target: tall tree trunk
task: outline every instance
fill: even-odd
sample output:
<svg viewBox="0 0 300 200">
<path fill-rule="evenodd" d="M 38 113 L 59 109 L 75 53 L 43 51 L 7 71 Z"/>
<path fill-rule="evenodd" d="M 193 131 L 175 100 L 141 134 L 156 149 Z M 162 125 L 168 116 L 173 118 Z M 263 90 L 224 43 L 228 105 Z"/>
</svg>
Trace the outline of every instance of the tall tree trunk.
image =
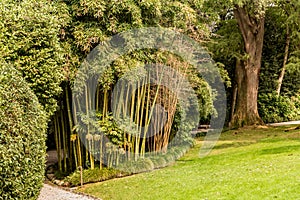
<svg viewBox="0 0 300 200">
<path fill-rule="evenodd" d="M 276 89 L 277 95 L 280 95 L 281 87 L 283 82 L 284 74 L 285 76 L 286 64 L 288 59 L 290 43 L 291 38 L 290 37 L 290 32 L 289 27 L 287 24 L 286 31 L 287 31 L 286 34 L 286 41 L 285 48 L 284 59 L 282 67 L 282 70 L 279 76 L 277 90 Z"/>
<path fill-rule="evenodd" d="M 243 37 L 245 50 L 247 57 L 239 62 L 236 67 L 237 91 L 237 99 L 235 108 L 230 124 L 231 127 L 239 127 L 247 125 L 264 124 L 259 116 L 257 103 L 259 80 L 259 74 L 261 66 L 262 50 L 263 45 L 264 29 L 264 16 L 258 17 L 252 15 L 247 12 L 245 7 L 236 6 L 234 13 L 236 19 Z"/>
</svg>

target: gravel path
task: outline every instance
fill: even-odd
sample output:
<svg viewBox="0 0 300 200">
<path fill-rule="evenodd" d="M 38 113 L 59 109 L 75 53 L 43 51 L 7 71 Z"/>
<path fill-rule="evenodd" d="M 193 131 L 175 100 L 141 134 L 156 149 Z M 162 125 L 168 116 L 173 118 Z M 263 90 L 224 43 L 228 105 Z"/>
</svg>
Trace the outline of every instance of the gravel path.
<svg viewBox="0 0 300 200">
<path fill-rule="evenodd" d="M 38 200 L 100 200 L 95 198 L 94 198 L 86 196 L 87 195 L 82 195 L 74 193 L 73 192 L 62 189 L 57 186 L 55 186 L 45 183 L 40 193 Z M 56 150 L 49 150 L 51 151 L 47 151 L 47 161 L 46 165 L 49 166 L 57 162 L 58 159 L 57 158 Z"/>
<path fill-rule="evenodd" d="M 300 121 L 290 121 L 288 122 L 275 123 L 269 124 L 267 125 L 274 126 L 278 126 L 293 125 L 298 125 L 299 124 L 300 126 Z"/>
<path fill-rule="evenodd" d="M 38 200 L 97 200 L 94 198 L 90 197 L 74 193 L 61 189 L 55 186 L 52 186 L 48 184 L 44 184 L 44 186 L 41 191 Z"/>
</svg>

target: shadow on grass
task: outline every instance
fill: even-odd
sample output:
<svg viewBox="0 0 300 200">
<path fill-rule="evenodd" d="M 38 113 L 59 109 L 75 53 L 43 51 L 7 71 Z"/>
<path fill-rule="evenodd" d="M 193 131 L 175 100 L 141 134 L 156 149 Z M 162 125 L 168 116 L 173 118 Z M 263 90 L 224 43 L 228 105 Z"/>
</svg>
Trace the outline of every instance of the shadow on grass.
<svg viewBox="0 0 300 200">
<path fill-rule="evenodd" d="M 284 146 L 275 148 L 265 149 L 261 150 L 259 153 L 259 154 L 264 155 L 269 154 L 273 154 L 288 153 L 296 151 L 299 151 L 300 149 L 300 145 L 291 145 L 289 146 Z"/>
<path fill-rule="evenodd" d="M 295 137 L 297 136 L 288 138 L 288 136 L 285 138 L 281 137 L 275 138 L 276 137 L 272 138 L 265 138 L 258 141 L 261 143 L 274 143 L 281 142 L 288 139 L 288 140 L 295 141 L 300 141 L 300 138 Z"/>
<path fill-rule="evenodd" d="M 214 149 L 223 149 L 232 147 L 236 148 L 244 146 L 248 146 L 249 145 L 257 143 L 254 141 L 246 141 L 244 142 L 238 142 L 226 143 L 220 144 L 215 146 Z"/>
</svg>

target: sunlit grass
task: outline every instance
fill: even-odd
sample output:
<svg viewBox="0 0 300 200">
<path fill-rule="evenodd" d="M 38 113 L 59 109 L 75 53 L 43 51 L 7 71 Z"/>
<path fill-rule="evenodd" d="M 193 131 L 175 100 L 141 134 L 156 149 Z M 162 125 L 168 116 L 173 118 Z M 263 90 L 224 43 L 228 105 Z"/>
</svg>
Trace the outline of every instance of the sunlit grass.
<svg viewBox="0 0 300 200">
<path fill-rule="evenodd" d="M 299 198 L 300 184 L 300 130 L 292 130 L 286 131 L 288 128 L 277 127 L 279 128 L 259 128 L 228 131 L 223 133 L 215 148 L 208 157 L 198 158 L 201 140 L 182 158 L 172 166 L 158 170 L 119 179 L 115 179 L 99 183 L 87 185 L 80 189 L 81 192 L 88 193 L 103 199 L 193 199 L 295 199 Z"/>
</svg>

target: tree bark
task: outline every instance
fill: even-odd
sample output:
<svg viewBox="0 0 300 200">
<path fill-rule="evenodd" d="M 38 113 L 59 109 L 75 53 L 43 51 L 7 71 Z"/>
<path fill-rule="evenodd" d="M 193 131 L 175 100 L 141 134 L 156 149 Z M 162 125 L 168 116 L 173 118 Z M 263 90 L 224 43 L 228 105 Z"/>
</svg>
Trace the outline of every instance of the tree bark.
<svg viewBox="0 0 300 200">
<path fill-rule="evenodd" d="M 264 31 L 264 23 L 265 19 L 264 16 L 259 17 L 250 15 L 247 11 L 245 7 L 236 6 L 234 13 L 236 19 L 243 37 L 246 56 L 246 58 L 238 61 L 235 74 L 236 78 L 237 86 L 237 96 L 235 110 L 233 111 L 233 115 L 230 122 L 230 127 L 240 127 L 248 125 L 253 125 L 264 124 L 259 115 L 257 103 L 259 80 L 259 76 L 261 65 Z"/>
<path fill-rule="evenodd" d="M 284 59 L 283 63 L 282 70 L 279 76 L 277 89 L 276 91 L 278 96 L 280 95 L 281 87 L 283 82 L 284 74 L 285 76 L 286 65 L 288 58 L 289 53 L 290 41 L 291 40 L 290 35 L 289 27 L 287 24 L 286 31 L 287 31 L 286 36 L 286 41 L 285 48 Z"/>
</svg>

